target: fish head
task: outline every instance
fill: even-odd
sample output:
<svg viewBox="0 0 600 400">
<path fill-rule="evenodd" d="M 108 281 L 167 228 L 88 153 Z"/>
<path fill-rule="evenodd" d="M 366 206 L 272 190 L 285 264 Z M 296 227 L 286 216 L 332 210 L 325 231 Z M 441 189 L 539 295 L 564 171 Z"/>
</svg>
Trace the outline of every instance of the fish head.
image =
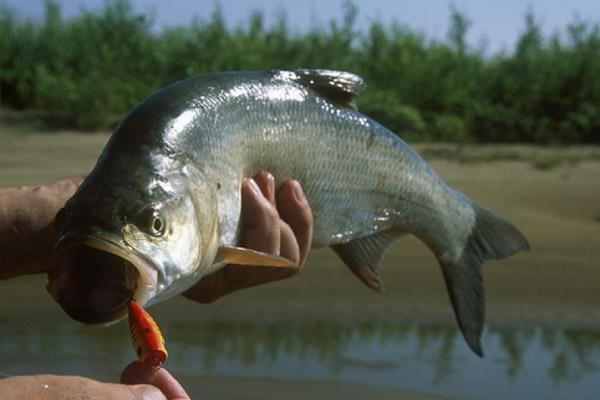
<svg viewBox="0 0 600 400">
<path fill-rule="evenodd" d="M 118 320 L 126 316 L 128 303 L 133 300 L 142 305 L 148 305 L 180 293 L 195 283 L 211 263 L 217 251 L 216 216 L 216 204 L 210 191 L 203 191 L 203 185 L 196 182 L 193 186 L 180 176 L 148 180 L 142 184 L 130 181 L 99 182 L 93 174 L 59 213 L 56 222 L 60 237 L 57 245 L 58 267 L 49 274 L 48 290 L 70 317 L 88 324 L 107 324 Z"/>
</svg>

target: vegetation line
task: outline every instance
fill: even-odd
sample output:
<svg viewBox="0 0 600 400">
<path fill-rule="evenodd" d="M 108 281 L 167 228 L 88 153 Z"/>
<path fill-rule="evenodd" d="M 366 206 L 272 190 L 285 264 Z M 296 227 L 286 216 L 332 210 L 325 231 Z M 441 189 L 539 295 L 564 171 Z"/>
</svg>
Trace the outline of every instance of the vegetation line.
<svg viewBox="0 0 600 400">
<path fill-rule="evenodd" d="M 70 19 L 62 19 L 58 3 L 48 0 L 42 21 L 22 20 L 8 6 L 0 7 L 0 104 L 8 108 L 34 111 L 46 124 L 91 129 L 113 126 L 132 106 L 164 84 L 198 73 L 225 70 L 247 70 L 304 67 L 342 69 L 361 74 L 370 86 L 359 99 L 360 109 L 410 141 L 478 142 L 483 143 L 516 142 L 546 144 L 600 143 L 600 30 L 598 25 L 576 20 L 559 33 L 544 36 L 534 16 L 526 15 L 524 29 L 513 51 L 490 56 L 481 48 L 470 48 L 465 40 L 471 21 L 457 9 L 452 10 L 450 27 L 446 41 L 429 40 L 424 35 L 397 24 L 388 26 L 375 21 L 365 30 L 357 30 L 355 24 L 360 12 L 349 2 L 341 12 L 342 18 L 303 33 L 292 32 L 283 14 L 276 23 L 266 26 L 262 13 L 253 13 L 245 23 L 233 28 L 227 27 L 218 6 L 209 20 L 195 20 L 188 25 L 155 31 L 150 17 L 134 11 L 127 0 L 108 1 L 97 12 L 85 12 Z"/>
</svg>

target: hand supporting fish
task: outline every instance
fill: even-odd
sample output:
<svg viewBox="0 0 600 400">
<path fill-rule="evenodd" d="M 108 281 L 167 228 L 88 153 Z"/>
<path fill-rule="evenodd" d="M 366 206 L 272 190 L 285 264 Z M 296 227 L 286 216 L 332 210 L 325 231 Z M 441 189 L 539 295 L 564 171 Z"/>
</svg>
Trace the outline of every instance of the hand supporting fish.
<svg viewBox="0 0 600 400">
<path fill-rule="evenodd" d="M 297 181 L 291 180 L 282 183 L 280 188 L 276 192 L 274 176 L 262 170 L 254 179 L 246 179 L 242 185 L 242 211 L 240 239 L 239 245 L 244 248 L 254 249 L 269 254 L 277 254 L 302 267 L 310 249 L 313 227 L 313 216 L 301 186 Z M 299 268 L 269 268 L 261 266 L 250 266 L 240 268 L 234 264 L 229 264 L 217 271 L 204 277 L 195 285 L 184 293 L 184 297 L 203 303 L 209 303 L 226 294 L 236 290 L 287 278 L 299 273 Z"/>
<path fill-rule="evenodd" d="M 377 267 L 385 251 L 396 238 L 409 233 L 421 239 L 438 258 L 459 326 L 468 344 L 477 354 L 482 355 L 480 340 L 484 318 L 484 298 L 481 265 L 486 259 L 501 259 L 530 247 L 521 233 L 508 222 L 449 187 L 413 149 L 382 125 L 357 111 L 354 100 L 365 84 L 360 77 L 346 72 L 319 70 L 277 70 L 273 71 L 216 73 L 196 76 L 171 85 L 149 97 L 129 113 L 117 127 L 90 175 L 56 218 L 60 231 L 60 267 L 49 284 L 50 292 L 69 315 L 85 323 L 107 323 L 122 317 L 131 298 L 143 305 L 159 302 L 189 289 L 201 279 L 231 264 L 291 267 L 285 258 L 240 248 L 241 188 L 245 179 L 264 169 L 274 173 L 276 187 L 291 179 L 301 182 L 314 214 L 314 246 L 331 246 L 356 276 L 375 291 L 383 288 Z"/>
</svg>

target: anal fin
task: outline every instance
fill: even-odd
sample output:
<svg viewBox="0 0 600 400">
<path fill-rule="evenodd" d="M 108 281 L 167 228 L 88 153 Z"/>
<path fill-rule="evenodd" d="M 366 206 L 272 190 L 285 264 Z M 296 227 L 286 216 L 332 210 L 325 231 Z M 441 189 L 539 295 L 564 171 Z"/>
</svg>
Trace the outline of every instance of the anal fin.
<svg viewBox="0 0 600 400">
<path fill-rule="evenodd" d="M 391 230 L 387 230 L 367 236 L 355 239 L 347 243 L 330 246 L 341 259 L 350 269 L 365 285 L 374 290 L 380 292 L 384 291 L 384 286 L 379 274 L 379 265 L 391 243 L 400 236 L 402 232 Z"/>
</svg>

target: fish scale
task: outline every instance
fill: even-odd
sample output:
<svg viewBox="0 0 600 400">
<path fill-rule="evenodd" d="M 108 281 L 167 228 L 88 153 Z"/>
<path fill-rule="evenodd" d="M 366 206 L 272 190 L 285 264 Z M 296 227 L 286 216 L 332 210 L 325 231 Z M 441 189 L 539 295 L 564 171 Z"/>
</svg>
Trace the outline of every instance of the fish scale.
<svg viewBox="0 0 600 400">
<path fill-rule="evenodd" d="M 328 232 L 328 227 L 334 226 L 338 229 L 348 231 L 346 227 L 330 223 L 326 216 L 338 214 L 337 210 L 333 209 L 328 205 L 335 204 L 335 197 L 358 193 L 368 194 L 369 188 L 364 184 L 369 184 L 369 180 L 357 165 L 363 164 L 363 154 L 350 151 L 350 145 L 347 151 L 337 151 L 330 156 L 324 157 L 326 153 L 331 154 L 331 147 L 328 142 L 321 146 L 313 146 L 319 141 L 318 133 L 323 131 L 323 126 L 312 130 L 303 126 L 304 120 L 309 118 L 294 109 L 277 110 L 278 114 L 295 115 L 303 115 L 295 120 L 291 117 L 283 118 L 292 122 L 292 128 L 288 130 L 289 139 L 285 146 L 298 155 L 292 159 L 288 159 L 286 165 L 281 165 L 282 148 L 277 148 L 277 143 L 265 141 L 256 141 L 262 146 L 256 151 L 258 157 L 251 156 L 259 166 L 273 172 L 281 180 L 288 178 L 298 179 L 303 184 L 308 197 L 313 205 L 316 217 L 315 235 L 317 241 L 327 244 L 331 236 L 335 235 Z M 251 132 L 261 132 L 265 128 L 261 122 L 257 121 Z M 354 211 L 362 208 L 357 200 L 353 208 L 351 202 L 347 208 Z M 307 169 L 305 165 L 307 159 L 316 161 L 313 168 Z M 321 193 L 330 193 L 334 198 L 327 197 L 321 198 Z M 324 175 L 318 171 L 330 171 L 329 175 Z M 245 149 L 250 153 L 253 149 Z M 322 149 L 324 154 L 318 153 Z M 252 137 L 246 140 L 253 141 Z M 331 190 L 325 191 L 329 186 Z"/>
<path fill-rule="evenodd" d="M 169 85 L 134 108 L 119 124 L 93 170 L 75 196 L 67 203 L 61 219 L 61 233 L 67 243 L 78 232 L 90 232 L 121 249 L 137 256 L 130 259 L 146 279 L 144 289 L 136 289 L 134 297 L 151 304 L 183 292 L 203 277 L 229 264 L 285 266 L 289 261 L 237 247 L 240 225 L 242 180 L 264 170 L 274 174 L 277 186 L 289 178 L 300 181 L 315 217 L 313 246 L 331 246 L 352 272 L 369 287 L 380 291 L 383 286 L 377 268 L 390 243 L 406 233 L 418 236 L 433 252 L 441 266 L 457 321 L 469 346 L 481 356 L 480 338 L 484 320 L 484 301 L 481 265 L 486 259 L 500 259 L 530 247 L 520 232 L 504 219 L 449 187 L 409 145 L 382 125 L 356 110 L 354 99 L 365 85 L 361 78 L 348 72 L 301 69 L 203 74 Z M 157 236 L 148 217 L 157 219 L 168 228 Z M 102 201 L 121 192 L 125 198 L 115 206 Z M 114 314 L 97 315 L 97 319 L 108 320 L 121 312 L 117 309 Z M 76 316 L 73 303 L 62 306 Z M 96 227 L 118 227 L 109 232 L 99 231 Z M 94 210 L 94 219 L 87 217 Z M 147 282 L 155 275 L 156 282 Z"/>
</svg>

